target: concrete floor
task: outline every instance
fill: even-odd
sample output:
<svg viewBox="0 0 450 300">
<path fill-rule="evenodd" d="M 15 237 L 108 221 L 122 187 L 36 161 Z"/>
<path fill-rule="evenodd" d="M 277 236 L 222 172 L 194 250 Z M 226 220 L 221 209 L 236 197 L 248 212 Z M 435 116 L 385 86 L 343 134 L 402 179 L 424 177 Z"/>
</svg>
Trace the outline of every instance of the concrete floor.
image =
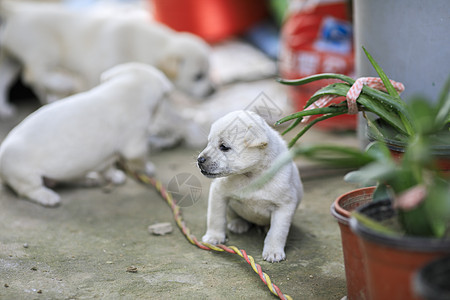
<svg viewBox="0 0 450 300">
<path fill-rule="evenodd" d="M 56 208 L 45 208 L 19 198 L 7 187 L 0 188 L 0 299 L 219 299 L 271 299 L 275 298 L 247 263 L 237 255 L 200 250 L 188 242 L 176 227 L 169 207 L 153 189 L 129 179 L 125 185 L 111 189 L 98 188 L 60 187 L 56 190 L 62 195 L 62 205 Z M 286 247 L 287 260 L 280 263 L 266 263 L 261 257 L 264 235 L 257 227 L 242 235 L 229 234 L 229 244 L 246 250 L 281 289 L 285 293 L 296 299 L 340 299 L 346 295 L 345 279 L 339 229 L 328 208 L 335 198 L 354 187 L 342 180 L 343 172 L 327 176 L 313 174 L 314 166 L 299 159 L 306 194 L 295 216 Z M 179 173 L 193 174 L 200 182 L 202 192 L 198 201 L 181 210 L 187 225 L 199 239 L 205 233 L 207 198 L 210 180 L 202 176 L 194 163 L 198 151 L 179 148 L 173 150 L 156 153 L 150 156 L 157 167 L 157 177 L 166 185 Z M 312 131 L 304 137 L 304 143 L 325 141 L 358 145 L 354 134 L 334 135 L 318 131 Z M 35 103 L 19 102 L 20 115 L 17 119 L 0 123 L 0 140 L 22 118 L 34 108 Z M 171 222 L 174 228 L 173 232 L 164 236 L 151 235 L 147 229 L 149 225 L 160 222 Z M 129 272 L 129 267 L 135 267 L 137 272 Z"/>
</svg>

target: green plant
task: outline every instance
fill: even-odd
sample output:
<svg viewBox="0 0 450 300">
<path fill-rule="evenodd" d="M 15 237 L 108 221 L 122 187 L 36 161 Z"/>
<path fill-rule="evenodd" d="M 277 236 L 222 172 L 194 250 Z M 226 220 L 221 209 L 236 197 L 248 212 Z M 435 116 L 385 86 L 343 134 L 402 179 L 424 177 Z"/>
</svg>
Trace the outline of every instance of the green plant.
<svg viewBox="0 0 450 300">
<path fill-rule="evenodd" d="M 375 159 L 370 163 L 357 170 L 347 174 L 344 180 L 364 184 L 377 184 L 377 188 L 374 193 L 373 201 L 378 201 L 386 198 L 391 199 L 398 212 L 398 219 L 404 233 L 408 235 L 443 237 L 449 234 L 450 210 L 450 184 L 434 167 L 430 152 L 429 145 L 422 138 L 409 145 L 405 154 L 398 163 L 393 160 L 385 144 L 378 142 L 371 144 L 367 150 Z M 356 213 L 353 215 L 370 227 L 380 230 L 382 226 L 378 223 L 375 227 L 363 216 Z M 381 231 L 390 232 L 388 228 L 384 227 Z"/>
<path fill-rule="evenodd" d="M 383 82 L 387 92 L 380 91 L 367 86 L 363 86 L 362 92 L 357 99 L 357 106 L 359 111 L 361 111 L 368 121 L 368 125 L 379 135 L 382 135 L 382 131 L 377 128 L 377 124 L 370 118 L 364 112 L 371 112 L 393 128 L 398 134 L 399 138 L 406 140 L 416 135 L 419 126 L 415 117 L 411 115 L 408 105 L 402 100 L 387 76 L 378 64 L 368 52 L 367 50 L 363 48 L 367 57 Z M 340 74 L 327 73 L 314 75 L 296 80 L 289 80 L 279 79 L 279 82 L 288 85 L 302 85 L 315 81 L 325 79 L 333 79 L 343 81 L 330 84 L 319 90 L 309 99 L 303 111 L 294 113 L 279 120 L 276 124 L 280 124 L 294 120 L 294 122 L 285 130 L 283 134 L 287 133 L 298 126 L 305 117 L 312 116 L 320 116 L 307 124 L 291 141 L 288 146 L 292 147 L 298 139 L 317 123 L 322 121 L 339 115 L 348 113 L 348 104 L 346 99 L 340 103 L 311 109 L 311 105 L 323 97 L 332 95 L 333 96 L 345 97 L 352 86 L 355 82 L 353 78 Z M 433 107 L 435 118 L 432 123 L 433 129 L 438 128 L 443 129 L 450 121 L 450 100 L 449 95 L 450 83 L 449 79 L 436 106 Z"/>
</svg>

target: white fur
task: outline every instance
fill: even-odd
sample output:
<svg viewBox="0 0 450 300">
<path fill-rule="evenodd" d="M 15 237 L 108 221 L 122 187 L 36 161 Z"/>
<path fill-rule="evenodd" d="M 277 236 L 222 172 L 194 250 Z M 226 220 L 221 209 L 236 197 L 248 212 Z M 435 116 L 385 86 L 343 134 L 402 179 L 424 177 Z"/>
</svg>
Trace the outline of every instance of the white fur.
<svg viewBox="0 0 450 300">
<path fill-rule="evenodd" d="M 100 74 L 115 65 L 130 62 L 140 62 L 155 66 L 164 72 L 177 88 L 196 97 L 202 97 L 213 91 L 209 78 L 209 46 L 199 38 L 189 33 L 178 33 L 161 24 L 143 18 L 134 14 L 129 14 L 119 11 L 113 13 L 99 9 L 85 10 L 75 10 L 56 4 L 14 4 L 8 2 L 1 7 L 3 20 L 0 46 L 0 116 L 7 117 L 13 115 L 15 109 L 8 103 L 7 92 L 22 67 L 22 75 L 24 82 L 33 88 L 43 104 L 49 103 L 72 94 L 88 90 L 98 84 Z"/>
<path fill-rule="evenodd" d="M 160 71 L 151 66 L 135 63 L 129 63 L 114 67 L 102 75 L 104 82 L 90 90 L 44 106 L 30 115 L 11 131 L 0 146 L 0 177 L 20 195 L 45 206 L 54 206 L 60 202 L 60 196 L 44 185 L 44 180 L 67 182 L 84 178 L 94 171 L 99 172 L 108 180 L 116 184 L 124 183 L 125 177 L 123 173 L 112 166 L 119 156 L 128 160 L 144 169 L 147 153 L 148 126 L 153 113 L 162 98 L 171 88 L 171 83 Z"/>
<path fill-rule="evenodd" d="M 283 168 L 267 183 L 261 189 L 248 192 L 243 191 L 253 180 L 264 173 L 278 156 L 288 151 L 284 141 L 279 134 L 275 131 L 257 114 L 249 111 L 237 111 L 228 114 L 213 124 L 208 139 L 208 146 L 199 154 L 198 165 L 204 175 L 211 178 L 215 178 L 211 185 L 208 204 L 207 231 L 201 240 L 213 244 L 225 243 L 227 222 L 226 214 L 228 209 L 228 229 L 237 233 L 246 232 L 250 227 L 250 223 L 261 225 L 270 225 L 264 244 L 263 259 L 274 263 L 286 259 L 284 249 L 291 222 L 297 207 L 303 195 L 303 189 L 298 170 L 293 162 Z"/>
</svg>

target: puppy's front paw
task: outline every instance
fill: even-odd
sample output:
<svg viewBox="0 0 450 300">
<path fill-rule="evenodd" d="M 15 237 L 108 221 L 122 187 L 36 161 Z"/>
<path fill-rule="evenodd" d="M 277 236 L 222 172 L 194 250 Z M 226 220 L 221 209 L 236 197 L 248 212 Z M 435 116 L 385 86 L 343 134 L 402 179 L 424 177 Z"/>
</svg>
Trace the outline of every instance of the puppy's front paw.
<svg viewBox="0 0 450 300">
<path fill-rule="evenodd" d="M 214 233 L 208 232 L 202 237 L 202 241 L 213 245 L 222 244 L 225 242 L 226 238 L 225 233 L 222 234 L 218 233 Z"/>
<path fill-rule="evenodd" d="M 285 259 L 286 257 L 285 253 L 283 248 L 281 247 L 264 246 L 263 253 L 262 255 L 264 260 L 268 261 L 269 262 L 279 262 Z"/>
<path fill-rule="evenodd" d="M 250 223 L 245 220 L 241 218 L 237 218 L 228 222 L 227 226 L 230 231 L 234 233 L 241 234 L 246 232 L 250 229 L 251 225 L 251 223 Z"/>
</svg>

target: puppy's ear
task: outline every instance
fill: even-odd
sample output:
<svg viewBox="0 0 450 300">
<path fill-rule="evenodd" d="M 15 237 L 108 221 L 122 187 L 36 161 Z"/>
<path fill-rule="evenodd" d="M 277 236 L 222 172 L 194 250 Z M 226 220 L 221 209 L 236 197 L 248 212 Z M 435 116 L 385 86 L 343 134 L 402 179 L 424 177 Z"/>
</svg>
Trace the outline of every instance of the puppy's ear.
<svg viewBox="0 0 450 300">
<path fill-rule="evenodd" d="M 177 56 L 172 54 L 165 57 L 157 64 L 157 66 L 161 71 L 165 73 L 165 74 L 170 80 L 174 80 L 178 75 L 179 66 L 181 63 L 181 58 Z"/>
<path fill-rule="evenodd" d="M 263 130 L 255 128 L 249 128 L 246 133 L 244 137 L 244 143 L 245 147 L 252 148 L 258 148 L 262 149 L 266 147 L 268 145 L 269 141 L 269 140 L 266 134 Z"/>
</svg>

